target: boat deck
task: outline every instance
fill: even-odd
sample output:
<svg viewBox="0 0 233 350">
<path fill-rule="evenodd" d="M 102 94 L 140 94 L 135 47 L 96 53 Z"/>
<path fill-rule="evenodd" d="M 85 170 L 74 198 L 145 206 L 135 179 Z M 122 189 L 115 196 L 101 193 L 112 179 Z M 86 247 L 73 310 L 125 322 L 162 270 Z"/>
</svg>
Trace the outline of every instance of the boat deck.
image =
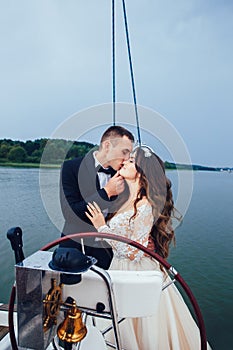
<svg viewBox="0 0 233 350">
<path fill-rule="evenodd" d="M 3 350 L 12 350 L 10 339 L 8 323 L 8 304 L 0 303 L 0 349 Z M 14 322 L 16 330 L 16 338 L 17 336 L 17 317 L 16 310 L 17 312 L 17 307 L 15 304 L 14 309 Z"/>
<path fill-rule="evenodd" d="M 0 317 L 0 340 L 2 340 L 9 332 L 9 328 L 7 324 L 6 326 L 6 317 Z M 1 316 L 4 316 L 4 313 L 8 311 L 8 305 L 6 304 L 1 304 L 0 307 L 0 312 Z"/>
<path fill-rule="evenodd" d="M 9 327 L 8 326 L 4 326 L 0 325 L 0 340 L 3 339 L 6 334 L 8 334 L 9 330 Z"/>
</svg>

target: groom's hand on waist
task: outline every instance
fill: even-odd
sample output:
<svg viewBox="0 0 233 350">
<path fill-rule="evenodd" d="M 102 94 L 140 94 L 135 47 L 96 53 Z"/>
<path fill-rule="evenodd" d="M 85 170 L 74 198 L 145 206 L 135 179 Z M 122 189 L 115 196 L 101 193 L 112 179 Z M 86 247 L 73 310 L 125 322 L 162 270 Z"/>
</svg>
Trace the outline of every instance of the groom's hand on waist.
<svg viewBox="0 0 233 350">
<path fill-rule="evenodd" d="M 124 183 L 124 178 L 117 172 L 108 182 L 104 188 L 109 198 L 113 196 L 119 195 L 119 194 L 123 192 L 125 186 Z"/>
</svg>

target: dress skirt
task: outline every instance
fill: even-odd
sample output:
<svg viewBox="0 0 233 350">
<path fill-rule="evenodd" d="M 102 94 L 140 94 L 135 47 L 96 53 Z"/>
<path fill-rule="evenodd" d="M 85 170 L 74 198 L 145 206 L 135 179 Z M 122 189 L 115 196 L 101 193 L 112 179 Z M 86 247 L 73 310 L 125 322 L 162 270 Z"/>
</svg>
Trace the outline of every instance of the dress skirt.
<svg viewBox="0 0 233 350">
<path fill-rule="evenodd" d="M 200 350 L 201 346 L 199 329 L 194 320 L 179 291 L 173 283 L 162 292 L 160 301 L 158 314 L 152 316 L 140 318 L 128 318 L 119 325 L 121 341 L 124 350 Z M 115 270 L 161 270 L 158 262 L 149 257 L 143 257 L 141 260 L 137 261 L 126 258 L 113 258 L 110 269 Z M 164 272 L 164 285 L 170 281 L 170 277 Z M 114 337 L 111 333 L 105 338 L 114 343 Z M 103 325 L 101 320 L 98 324 Z M 138 304 L 142 301 L 138 299 Z"/>
</svg>

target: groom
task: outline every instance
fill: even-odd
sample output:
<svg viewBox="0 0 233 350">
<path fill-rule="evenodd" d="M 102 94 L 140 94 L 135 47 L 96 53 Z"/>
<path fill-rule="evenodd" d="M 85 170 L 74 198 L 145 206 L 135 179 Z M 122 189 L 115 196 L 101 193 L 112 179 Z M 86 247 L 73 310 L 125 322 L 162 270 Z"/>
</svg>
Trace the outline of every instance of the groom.
<svg viewBox="0 0 233 350">
<path fill-rule="evenodd" d="M 60 196 L 61 206 L 65 221 L 62 236 L 82 232 L 91 232 L 96 231 L 87 217 L 85 213 L 87 210 L 87 203 L 95 201 L 100 207 L 103 213 L 107 213 L 112 201 L 124 191 L 124 179 L 117 172 L 122 166 L 123 162 L 128 159 L 133 148 L 134 138 L 132 134 L 126 129 L 120 126 L 110 126 L 101 137 L 99 149 L 96 151 L 90 151 L 85 157 L 81 157 L 70 160 L 64 162 L 61 172 L 60 183 Z M 107 269 L 110 265 L 113 254 L 110 245 L 105 241 L 97 240 L 93 237 L 84 240 L 84 246 L 85 254 L 89 256 L 93 256 L 98 260 L 97 266 Z M 80 239 L 73 239 L 61 243 L 60 246 L 65 247 L 75 247 L 82 251 Z"/>
</svg>

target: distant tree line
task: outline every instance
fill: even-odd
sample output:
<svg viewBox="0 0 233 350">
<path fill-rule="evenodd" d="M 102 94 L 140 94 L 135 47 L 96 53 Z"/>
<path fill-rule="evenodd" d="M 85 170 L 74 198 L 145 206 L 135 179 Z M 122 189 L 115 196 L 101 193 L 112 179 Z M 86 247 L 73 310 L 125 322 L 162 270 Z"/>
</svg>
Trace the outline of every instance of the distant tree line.
<svg viewBox="0 0 233 350">
<path fill-rule="evenodd" d="M 25 141 L 17 141 L 9 139 L 0 139 L 0 164 L 17 163 L 28 163 L 41 164 L 39 163 L 48 164 L 60 164 L 65 159 L 71 159 L 76 157 L 83 156 L 98 145 L 96 145 L 86 142 L 70 141 L 62 139 L 55 139 L 41 138 L 33 141 L 29 140 Z M 165 161 L 165 168 L 169 170 L 190 170 L 223 171 L 228 171 L 232 172 L 233 168 L 221 168 L 204 166 L 189 164 L 179 164 Z"/>
<path fill-rule="evenodd" d="M 82 156 L 92 149 L 95 145 L 87 142 L 69 141 L 61 139 L 51 139 L 44 138 L 40 139 L 37 139 L 33 141 L 29 140 L 24 142 L 25 141 L 17 141 L 9 139 L 4 139 L 0 140 L 0 163 L 5 163 L 9 162 L 14 163 L 39 163 L 42 161 L 43 163 L 58 164 L 65 159 L 71 159 L 75 157 Z M 46 149 L 46 152 L 43 151 Z"/>
</svg>

